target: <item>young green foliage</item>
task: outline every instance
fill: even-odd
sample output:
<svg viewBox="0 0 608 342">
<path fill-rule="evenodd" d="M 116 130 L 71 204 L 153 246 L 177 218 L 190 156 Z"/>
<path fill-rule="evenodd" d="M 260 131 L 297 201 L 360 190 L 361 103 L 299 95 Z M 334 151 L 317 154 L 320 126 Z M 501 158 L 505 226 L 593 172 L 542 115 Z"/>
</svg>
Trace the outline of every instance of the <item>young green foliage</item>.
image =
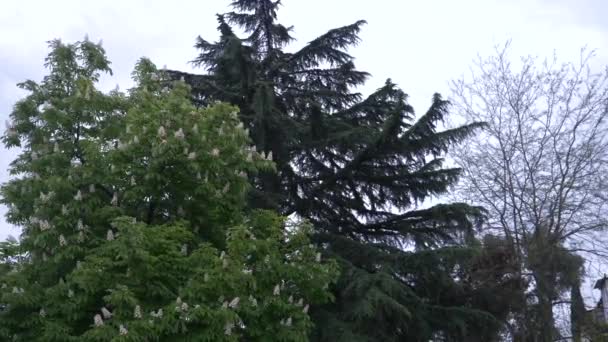
<svg viewBox="0 0 608 342">
<path fill-rule="evenodd" d="M 22 154 L 11 164 L 12 180 L 2 186 L 2 203 L 9 205 L 8 221 L 24 228 L 18 245 L 2 245 L 2 267 L 0 271 L 0 339 L 16 341 L 268 341 L 305 341 L 312 325 L 308 313 L 309 305 L 319 305 L 332 299 L 326 287 L 336 279 L 336 264 L 320 260 L 318 251 L 308 240 L 309 227 L 305 224 L 290 225 L 282 218 L 269 211 L 245 211 L 245 196 L 249 187 L 247 175 L 261 171 L 272 172 L 273 163 L 250 148 L 248 134 L 238 119 L 236 108 L 221 103 L 199 110 L 189 103 L 190 88 L 180 81 L 168 88 L 161 86 L 164 75 L 149 61 L 143 58 L 132 73 L 137 85 L 127 95 L 114 91 L 106 95 L 94 87 L 101 73 L 110 70 L 102 47 L 87 40 L 70 45 L 53 40 L 47 64 L 51 73 L 39 84 L 29 80 L 22 85 L 31 94 L 16 104 L 3 140 L 7 146 L 22 146 Z M 23 259 L 14 264 L 15 256 Z"/>
</svg>

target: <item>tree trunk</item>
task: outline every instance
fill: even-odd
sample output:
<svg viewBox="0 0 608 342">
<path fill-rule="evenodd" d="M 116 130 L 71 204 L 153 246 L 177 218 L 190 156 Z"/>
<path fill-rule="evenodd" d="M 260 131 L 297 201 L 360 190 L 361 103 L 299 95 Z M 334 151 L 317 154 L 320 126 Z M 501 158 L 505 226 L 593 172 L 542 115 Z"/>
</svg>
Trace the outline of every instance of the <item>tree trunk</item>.
<svg viewBox="0 0 608 342">
<path fill-rule="evenodd" d="M 573 342 L 582 342 L 582 332 L 584 324 L 585 310 L 584 302 L 582 296 L 580 289 L 580 284 L 574 284 L 571 289 L 571 326 L 572 338 Z"/>
<path fill-rule="evenodd" d="M 534 271 L 535 278 L 537 283 L 538 307 L 538 333 L 536 341 L 541 342 L 550 342 L 554 341 L 554 334 L 555 328 L 553 312 L 552 289 L 552 285 L 548 279 L 547 280 L 542 271 Z"/>
</svg>

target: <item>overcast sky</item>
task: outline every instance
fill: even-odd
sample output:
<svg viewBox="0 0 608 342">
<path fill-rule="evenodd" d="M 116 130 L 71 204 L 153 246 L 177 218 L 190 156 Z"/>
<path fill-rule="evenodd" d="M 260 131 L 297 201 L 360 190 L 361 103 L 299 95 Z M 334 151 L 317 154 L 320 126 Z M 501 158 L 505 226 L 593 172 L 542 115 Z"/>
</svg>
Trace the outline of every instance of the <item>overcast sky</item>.
<svg viewBox="0 0 608 342">
<path fill-rule="evenodd" d="M 422 114 L 435 91 L 448 96 L 448 81 L 466 73 L 474 57 L 490 55 L 494 46 L 511 38 L 513 55 L 551 56 L 554 49 L 563 61 L 576 60 L 582 46 L 597 49 L 596 68 L 608 65 L 608 0 L 416 0 L 404 1 L 396 0 L 284 0 L 279 19 L 284 25 L 295 25 L 296 48 L 334 27 L 346 25 L 360 19 L 369 21 L 361 34 L 362 44 L 351 51 L 359 68 L 371 73 L 373 77 L 363 91 L 368 92 L 380 86 L 389 77 L 407 92 L 415 109 Z M 92 41 L 102 40 L 112 64 L 114 76 L 104 78 L 102 88 L 109 89 L 119 84 L 123 90 L 131 85 L 130 73 L 137 59 L 143 56 L 151 58 L 157 65 L 182 70 L 194 70 L 187 62 L 195 57 L 194 40 L 197 35 L 213 41 L 217 37 L 215 13 L 227 11 L 228 0 L 177 1 L 170 5 L 168 1 L 118 0 L 92 1 L 71 0 L 40 1 L 26 0 L 16 1 L 6 0 L 0 4 L 0 120 L 4 122 L 16 100 L 24 95 L 14 84 L 27 79 L 39 80 L 44 76 L 43 60 L 48 52 L 46 41 L 56 38 L 69 42 L 82 39 L 87 34 Z M 16 152 L 0 148 L 0 183 L 9 179 L 6 169 Z M 0 208 L 0 241 L 10 234 L 18 236 L 20 230 L 3 222 L 4 208 Z"/>
</svg>

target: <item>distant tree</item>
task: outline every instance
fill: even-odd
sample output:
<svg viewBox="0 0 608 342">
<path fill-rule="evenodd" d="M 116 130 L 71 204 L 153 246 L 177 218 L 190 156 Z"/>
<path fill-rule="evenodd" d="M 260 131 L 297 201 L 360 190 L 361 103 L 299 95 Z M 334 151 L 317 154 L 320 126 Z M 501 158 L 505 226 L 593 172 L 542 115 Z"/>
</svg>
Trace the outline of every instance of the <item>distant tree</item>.
<svg viewBox="0 0 608 342">
<path fill-rule="evenodd" d="M 192 88 L 193 102 L 203 107 L 220 100 L 236 105 L 258 151 L 272 157 L 277 167 L 277 173 L 262 172 L 252 178 L 254 189 L 250 197 L 250 206 L 260 208 L 277 208 L 283 214 L 307 219 L 313 224 L 316 242 L 328 248 L 323 251 L 339 262 L 343 271 L 338 285 L 332 290 L 337 300 L 330 305 L 315 307 L 313 312 L 316 328 L 311 339 L 326 341 L 421 341 L 435 337 L 461 339 L 467 334 L 488 328 L 493 317 L 474 303 L 474 291 L 457 276 L 458 270 L 468 269 L 481 247 L 474 242 L 473 230 L 484 215 L 479 208 L 460 203 L 440 204 L 424 209 L 419 204 L 447 192 L 459 176 L 461 170 L 444 166 L 444 158 L 450 147 L 468 137 L 483 124 L 475 123 L 447 130 L 437 128 L 448 113 L 448 102 L 435 95 L 427 112 L 416 118 L 405 93 L 389 80 L 380 89 L 365 97 L 353 90 L 368 80 L 369 74 L 357 70 L 347 49 L 359 42 L 358 34 L 365 21 L 330 30 L 294 52 L 287 52 L 288 44 L 293 41 L 292 28 L 281 25 L 276 18 L 281 1 L 261 0 L 238 0 L 232 2 L 233 12 L 218 16 L 220 37 L 216 43 L 199 37 L 195 43 L 201 54 L 192 62 L 206 70 L 205 74 L 197 75 L 176 71 L 167 71 L 175 79 L 183 78 Z M 236 34 L 238 28 L 246 33 L 242 38 Z"/>
<path fill-rule="evenodd" d="M 592 74 L 590 63 L 592 55 L 582 50 L 580 63 L 559 65 L 555 59 L 539 63 L 533 58 L 528 57 L 516 62 L 510 61 L 507 44 L 504 49 L 497 49 L 496 55 L 477 61 L 470 77 L 453 82 L 453 92 L 456 108 L 471 122 L 483 121 L 487 123 L 486 129 L 459 149 L 455 155 L 457 164 L 465 170 L 459 188 L 459 193 L 476 205 L 482 205 L 489 210 L 489 229 L 505 238 L 519 263 L 519 274 L 530 282 L 532 291 L 526 293 L 527 310 L 518 314 L 516 320 L 520 336 L 528 336 L 521 340 L 552 341 L 558 337 L 553 310 L 555 303 L 567 301 L 570 293 L 578 294 L 583 267 L 583 258 L 607 257 L 605 231 L 607 226 L 608 136 L 608 73 Z M 579 304 L 571 306 L 575 310 L 581 310 Z M 569 330 L 560 329 L 562 333 L 569 334 Z M 574 317 L 580 317 L 580 313 L 573 313 Z"/>
<path fill-rule="evenodd" d="M 31 93 L 16 104 L 3 142 L 9 147 L 20 146 L 23 151 L 11 165 L 12 179 L 1 187 L 2 203 L 9 205 L 8 221 L 24 229 L 16 252 L 11 244 L 1 244 L 0 288 L 0 339 L 4 341 L 270 341 L 305 341 L 311 327 L 308 305 L 321 305 L 331 298 L 327 288 L 337 275 L 335 262 L 322 262 L 320 254 L 308 240 L 308 224 L 295 225 L 269 211 L 244 211 L 248 174 L 273 169 L 273 164 L 249 147 L 249 138 L 233 106 L 218 104 L 201 111 L 189 102 L 189 88 L 181 81 L 168 88 L 161 87 L 158 79 L 164 77 L 149 60 L 141 59 L 133 74 L 137 86 L 126 95 L 115 91 L 105 95 L 94 87 L 101 73 L 111 71 L 102 47 L 87 40 L 72 45 L 53 40 L 46 64 L 50 72 L 40 84 L 28 80 L 20 85 Z M 23 261 L 8 265 L 6 255 L 24 255 Z"/>
</svg>

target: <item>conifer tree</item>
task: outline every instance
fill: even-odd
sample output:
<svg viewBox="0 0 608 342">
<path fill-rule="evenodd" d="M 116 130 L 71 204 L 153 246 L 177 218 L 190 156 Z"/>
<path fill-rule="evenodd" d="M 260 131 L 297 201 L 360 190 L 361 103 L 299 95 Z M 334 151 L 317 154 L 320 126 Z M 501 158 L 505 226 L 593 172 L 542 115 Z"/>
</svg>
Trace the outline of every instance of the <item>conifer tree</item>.
<svg viewBox="0 0 608 342">
<path fill-rule="evenodd" d="M 468 331 L 487 327 L 489 315 L 474 304 L 472 294 L 455 275 L 457 269 L 467 269 L 474 253 L 472 231 L 483 215 L 480 209 L 460 203 L 441 204 L 420 210 L 418 204 L 447 192 L 458 176 L 461 170 L 444 166 L 444 156 L 450 146 L 463 140 L 482 124 L 477 123 L 439 131 L 438 126 L 448 113 L 448 103 L 436 93 L 427 112 L 416 118 L 405 93 L 390 80 L 366 98 L 352 89 L 365 83 L 369 75 L 356 69 L 348 48 L 359 43 L 358 34 L 365 21 L 330 30 L 294 52 L 286 52 L 288 44 L 293 40 L 291 27 L 282 26 L 276 19 L 280 1 L 262 0 L 236 0 L 231 2 L 234 11 L 218 16 L 220 38 L 216 43 L 198 37 L 196 44 L 201 53 L 193 62 L 207 71 L 203 76 L 169 70 L 173 79 L 183 78 L 193 89 L 193 101 L 201 107 L 219 100 L 237 105 L 257 149 L 273 157 L 279 172 L 252 177 L 255 187 L 249 202 L 254 207 L 277 208 L 284 214 L 308 219 L 314 226 L 315 240 L 327 248 L 326 253 L 339 261 L 342 268 L 340 283 L 333 290 L 337 302 L 314 309 L 316 328 L 312 338 L 327 341 L 414 341 L 435 338 L 462 338 Z M 245 32 L 245 37 L 238 37 L 235 27 Z"/>
<path fill-rule="evenodd" d="M 167 88 L 160 85 L 165 77 L 149 60 L 141 59 L 132 75 L 137 85 L 126 95 L 117 90 L 107 94 L 94 88 L 102 72 L 111 72 L 102 47 L 87 40 L 72 45 L 53 40 L 46 64 L 50 72 L 41 83 L 28 81 L 20 85 L 31 93 L 15 105 L 3 142 L 9 147 L 20 146 L 23 151 L 11 165 L 12 179 L 1 188 L 2 202 L 9 206 L 8 221 L 23 228 L 21 242 L 0 246 L 3 262 L 0 272 L 0 341 L 269 341 L 305 341 L 311 326 L 308 308 L 331 299 L 327 287 L 336 277 L 336 265 L 323 259 L 308 239 L 308 225 L 291 223 L 267 210 L 244 211 L 248 174 L 274 169 L 273 163 L 249 147 L 250 139 L 233 106 L 221 104 L 198 110 L 189 101 L 190 88 L 180 81 Z M 14 256 L 23 259 L 14 264 Z"/>
</svg>

